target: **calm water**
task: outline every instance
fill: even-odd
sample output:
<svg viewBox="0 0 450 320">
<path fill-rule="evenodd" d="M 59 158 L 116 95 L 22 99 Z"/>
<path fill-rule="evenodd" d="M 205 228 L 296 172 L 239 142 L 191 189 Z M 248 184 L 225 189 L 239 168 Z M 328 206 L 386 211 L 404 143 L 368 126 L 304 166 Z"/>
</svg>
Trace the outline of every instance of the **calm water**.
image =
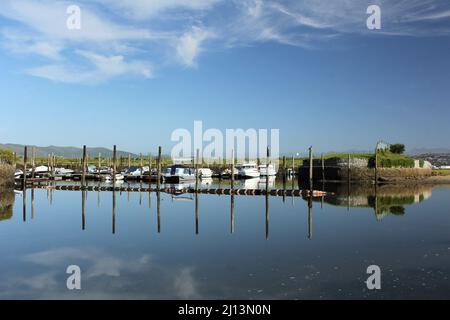
<svg viewBox="0 0 450 320">
<path fill-rule="evenodd" d="M 265 196 L 235 196 L 233 211 L 230 196 L 204 195 L 183 195 L 179 197 L 161 193 L 159 202 L 156 194 L 138 193 L 86 192 L 27 190 L 25 209 L 22 195 L 4 191 L 0 195 L 0 299 L 21 298 L 100 298 L 249 299 L 450 298 L 450 188 L 444 186 L 380 187 L 375 191 L 373 186 L 334 186 L 326 186 L 334 195 L 315 199 L 310 210 L 306 199 L 297 198 L 270 197 L 267 204 Z M 370 292 L 365 285 L 367 267 L 373 264 L 380 266 L 382 273 L 382 290 Z M 66 287 L 66 267 L 75 264 L 82 269 L 82 291 L 69 291 Z"/>
</svg>

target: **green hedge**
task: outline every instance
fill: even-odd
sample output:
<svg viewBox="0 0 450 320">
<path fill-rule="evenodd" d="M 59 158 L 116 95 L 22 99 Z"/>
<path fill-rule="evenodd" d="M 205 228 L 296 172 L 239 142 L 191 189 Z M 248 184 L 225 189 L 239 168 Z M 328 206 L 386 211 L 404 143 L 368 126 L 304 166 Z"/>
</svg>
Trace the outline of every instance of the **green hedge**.
<svg viewBox="0 0 450 320">
<path fill-rule="evenodd" d="M 400 167 L 403 168 L 414 168 L 415 164 L 415 163 L 414 159 L 407 156 L 392 153 L 388 151 L 382 151 L 378 153 L 378 163 L 379 167 L 388 168 Z"/>
</svg>

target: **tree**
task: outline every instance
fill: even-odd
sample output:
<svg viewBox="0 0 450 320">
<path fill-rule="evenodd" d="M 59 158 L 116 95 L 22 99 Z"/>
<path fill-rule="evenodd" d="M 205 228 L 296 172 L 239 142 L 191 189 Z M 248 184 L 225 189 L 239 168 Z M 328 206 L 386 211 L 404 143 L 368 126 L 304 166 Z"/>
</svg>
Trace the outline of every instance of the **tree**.
<svg viewBox="0 0 450 320">
<path fill-rule="evenodd" d="M 390 152 L 397 154 L 403 154 L 405 151 L 405 145 L 403 144 L 394 144 L 390 145 Z"/>
</svg>

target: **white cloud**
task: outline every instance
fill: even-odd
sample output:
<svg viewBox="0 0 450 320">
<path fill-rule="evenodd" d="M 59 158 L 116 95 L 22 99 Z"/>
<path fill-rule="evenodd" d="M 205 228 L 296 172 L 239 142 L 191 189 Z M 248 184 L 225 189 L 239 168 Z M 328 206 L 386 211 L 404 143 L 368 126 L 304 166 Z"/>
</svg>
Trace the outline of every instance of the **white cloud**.
<svg viewBox="0 0 450 320">
<path fill-rule="evenodd" d="M 67 6 L 71 3 L 63 1 L 54 1 L 46 0 L 37 2 L 29 0 L 5 0 L 0 9 L 0 15 L 19 22 L 28 27 L 34 32 L 37 32 L 40 37 L 45 36 L 56 40 L 79 41 L 100 41 L 104 42 L 118 40 L 138 40 L 159 38 L 165 36 L 162 34 L 155 34 L 146 29 L 121 25 L 110 21 L 97 14 L 87 6 L 82 6 L 81 13 L 81 30 L 69 30 L 66 25 L 66 21 L 69 16 L 66 12 Z"/>
<path fill-rule="evenodd" d="M 192 29 L 185 33 L 179 38 L 176 46 L 177 56 L 180 62 L 184 65 L 188 67 L 196 67 L 196 59 L 202 50 L 202 42 L 215 36 L 212 32 L 203 29 L 199 27 L 194 26 Z"/>
<path fill-rule="evenodd" d="M 134 60 L 126 62 L 123 56 L 104 56 L 91 52 L 81 50 L 76 53 L 89 61 L 94 66 L 91 68 L 79 68 L 70 64 L 52 64 L 29 69 L 27 73 L 33 76 L 51 80 L 57 82 L 83 84 L 95 84 L 102 83 L 114 78 L 127 75 L 140 76 L 148 79 L 152 77 L 152 67 L 146 62 Z"/>
<path fill-rule="evenodd" d="M 138 19 L 143 19 L 153 17 L 159 13 L 166 11 L 177 9 L 194 10 L 205 10 L 210 9 L 222 0 L 98 0 L 98 1 L 123 12 L 128 16 Z"/>
<path fill-rule="evenodd" d="M 2 46 L 15 53 L 24 54 L 34 54 L 39 55 L 46 58 L 54 60 L 62 60 L 61 51 L 63 47 L 60 43 L 53 41 L 49 41 L 37 39 L 21 34 L 12 31 L 7 29 L 3 29 L 0 33 L 4 40 Z"/>
<path fill-rule="evenodd" d="M 1 32 L 2 47 L 13 52 L 38 55 L 55 61 L 46 65 L 29 67 L 26 73 L 50 80 L 71 83 L 101 83 L 118 77 L 130 75 L 151 78 L 154 68 L 166 65 L 168 61 L 190 68 L 196 67 L 201 53 L 213 46 L 220 45 L 219 49 L 252 45 L 265 42 L 273 42 L 295 46 L 310 47 L 319 47 L 323 44 L 353 35 L 404 36 L 448 36 L 450 32 L 450 3 L 446 1 L 424 0 L 393 1 L 387 0 L 351 0 L 329 1 L 292 0 L 77 0 L 81 10 L 81 30 L 70 30 L 66 28 L 67 6 L 74 3 L 64 0 L 3 0 L 0 9 L 0 16 L 12 21 L 8 24 L 8 30 Z M 368 4 L 378 4 L 382 11 L 382 30 L 371 32 L 366 26 Z M 213 38 L 218 41 L 206 41 Z"/>
</svg>

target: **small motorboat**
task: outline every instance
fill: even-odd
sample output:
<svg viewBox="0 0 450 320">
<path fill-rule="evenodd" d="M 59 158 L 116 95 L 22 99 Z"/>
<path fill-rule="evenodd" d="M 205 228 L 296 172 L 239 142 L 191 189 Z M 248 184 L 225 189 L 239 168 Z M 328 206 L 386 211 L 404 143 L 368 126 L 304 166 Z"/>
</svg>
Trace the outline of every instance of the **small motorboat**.
<svg viewBox="0 0 450 320">
<path fill-rule="evenodd" d="M 259 165 L 259 171 L 261 176 L 276 176 L 277 172 L 273 164 L 268 164 L 270 165 L 263 164 L 265 165 Z"/>
<path fill-rule="evenodd" d="M 148 166 L 144 166 L 143 168 L 142 166 L 142 173 L 141 171 L 141 167 L 131 167 L 126 169 L 125 172 L 127 174 L 134 177 L 138 177 L 142 176 L 150 171 L 150 169 Z"/>
<path fill-rule="evenodd" d="M 37 166 L 39 167 L 35 167 L 34 172 L 37 174 L 47 173 L 49 172 L 49 168 L 46 166 Z M 31 173 L 33 170 L 34 169 L 30 169 Z"/>
<path fill-rule="evenodd" d="M 240 166 L 238 170 L 240 178 L 255 178 L 260 177 L 260 173 L 256 164 L 257 163 L 248 163 Z"/>
<path fill-rule="evenodd" d="M 116 182 L 119 181 L 123 181 L 124 179 L 124 175 L 120 173 L 116 173 L 118 174 L 115 174 L 115 178 Z M 112 182 L 113 180 L 113 176 L 111 175 L 106 175 L 101 178 L 107 182 Z"/>
<path fill-rule="evenodd" d="M 70 169 L 62 168 L 55 168 L 55 176 L 60 177 L 70 177 L 74 174 L 74 170 Z"/>
<path fill-rule="evenodd" d="M 23 177 L 23 171 L 18 169 L 18 170 L 15 171 L 15 179 L 19 179 Z"/>
<path fill-rule="evenodd" d="M 220 177 L 225 178 L 231 178 L 231 169 L 225 169 L 225 170 L 221 172 Z M 234 175 L 236 178 L 239 174 L 239 170 L 236 168 L 234 168 Z"/>
<path fill-rule="evenodd" d="M 198 174 L 201 179 L 207 179 L 212 178 L 213 172 L 211 169 L 207 168 L 199 168 L 198 170 Z"/>
<path fill-rule="evenodd" d="M 186 181 L 191 181 L 195 180 L 195 169 L 187 166 L 181 165 L 172 165 L 174 166 L 170 166 L 165 169 L 162 175 L 163 178 L 165 183 L 178 183 Z"/>
</svg>

